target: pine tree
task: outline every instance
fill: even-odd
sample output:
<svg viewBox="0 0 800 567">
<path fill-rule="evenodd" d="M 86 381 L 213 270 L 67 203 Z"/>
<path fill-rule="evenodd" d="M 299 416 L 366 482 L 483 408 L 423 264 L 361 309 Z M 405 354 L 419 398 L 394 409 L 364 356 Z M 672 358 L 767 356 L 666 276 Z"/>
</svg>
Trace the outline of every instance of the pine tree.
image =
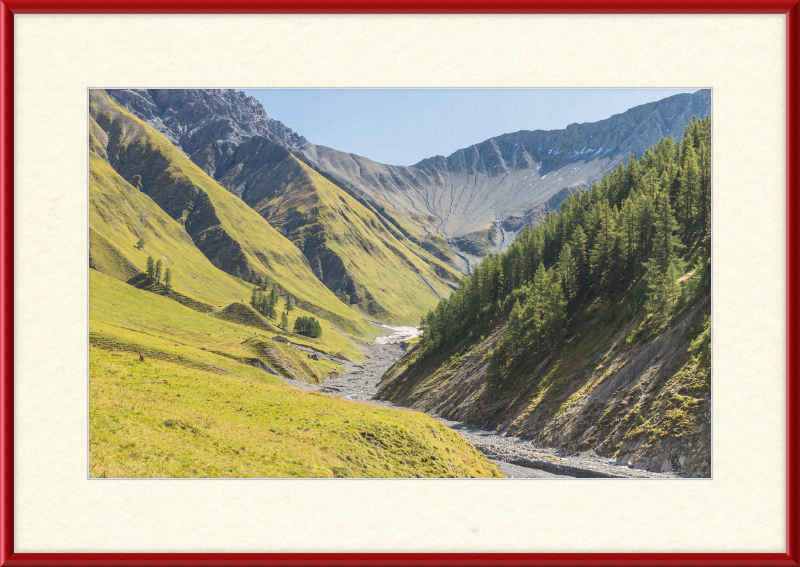
<svg viewBox="0 0 800 567">
<path fill-rule="evenodd" d="M 577 284 L 577 293 L 581 294 L 585 293 L 588 287 L 589 267 L 587 247 L 587 238 L 582 226 L 578 225 L 575 229 L 570 241 L 575 261 Z"/>
<path fill-rule="evenodd" d="M 562 288 L 555 273 L 551 272 L 550 280 L 547 284 L 545 298 L 548 333 L 548 346 L 553 348 L 563 341 L 564 333 L 564 329 L 566 322 L 566 302 Z"/>
<path fill-rule="evenodd" d="M 258 302 L 258 288 L 254 288 L 252 291 L 251 297 L 250 304 L 252 307 L 257 308 Z"/>
<path fill-rule="evenodd" d="M 653 225 L 654 225 L 653 246 L 650 262 L 654 264 L 655 269 L 661 274 L 665 273 L 675 255 L 675 250 L 679 245 L 678 239 L 673 233 L 678 229 L 678 225 L 673 216 L 669 198 L 663 193 L 657 193 L 655 203 Z"/>
<path fill-rule="evenodd" d="M 277 309 L 276 309 L 279 297 L 278 294 L 277 284 L 273 284 L 269 297 L 268 302 L 268 307 L 267 309 L 269 318 L 274 320 L 277 315 Z"/>
<path fill-rule="evenodd" d="M 570 244 L 566 243 L 562 248 L 559 256 L 558 269 L 561 283 L 567 300 L 572 299 L 576 295 L 578 288 L 578 274 L 575 259 Z"/>
<path fill-rule="evenodd" d="M 156 262 L 155 267 L 155 277 L 156 281 L 160 283 L 162 266 L 162 260 L 160 259 Z"/>
<path fill-rule="evenodd" d="M 171 272 L 170 268 L 167 268 L 165 274 L 164 278 L 165 280 L 165 285 L 167 292 L 168 292 L 172 291 L 171 278 Z"/>
<path fill-rule="evenodd" d="M 677 216 L 682 228 L 683 238 L 683 242 L 688 244 L 689 240 L 694 228 L 694 222 L 695 202 L 701 186 L 699 170 L 697 166 L 695 151 L 693 147 L 690 146 L 685 149 L 683 166 L 680 176 L 679 194 L 676 203 Z"/>
<path fill-rule="evenodd" d="M 286 301 L 285 310 L 287 313 L 291 311 L 294 307 L 292 303 L 292 294 L 287 291 L 286 297 Z"/>
<path fill-rule="evenodd" d="M 135 246 L 136 248 L 140 250 L 144 247 L 146 243 L 144 238 L 140 238 L 137 242 Z"/>
<path fill-rule="evenodd" d="M 516 357 L 523 344 L 523 333 L 521 316 L 523 312 L 518 300 L 517 300 L 510 314 L 502 336 L 502 341 L 503 347 L 512 357 Z"/>
<path fill-rule="evenodd" d="M 280 327 L 285 330 L 286 330 L 289 324 L 287 312 L 284 311 L 282 314 L 281 319 Z"/>
<path fill-rule="evenodd" d="M 155 278 L 155 263 L 152 256 L 148 256 L 147 263 L 147 268 L 146 268 L 148 279 L 153 282 Z"/>
</svg>

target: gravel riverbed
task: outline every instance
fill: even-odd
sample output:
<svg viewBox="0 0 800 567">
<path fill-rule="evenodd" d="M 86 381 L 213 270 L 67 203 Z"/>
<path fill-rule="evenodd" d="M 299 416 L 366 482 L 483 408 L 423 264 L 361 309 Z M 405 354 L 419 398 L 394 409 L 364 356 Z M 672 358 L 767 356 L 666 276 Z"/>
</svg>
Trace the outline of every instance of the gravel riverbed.
<svg viewBox="0 0 800 567">
<path fill-rule="evenodd" d="M 617 464 L 614 459 L 599 456 L 593 453 L 567 454 L 560 450 L 536 446 L 529 441 L 516 437 L 481 429 L 471 424 L 448 420 L 435 415 L 430 416 L 452 429 L 498 465 L 508 478 L 677 478 L 675 474 L 665 473 L 661 474 L 630 468 L 623 464 Z M 369 357 L 363 364 L 356 364 L 338 359 L 332 359 L 346 367 L 343 375 L 328 379 L 320 386 L 311 388 L 347 399 L 400 410 L 417 411 L 385 401 L 373 399 L 383 374 L 403 353 L 402 341 L 408 338 L 415 328 L 393 328 L 393 334 L 379 338 L 375 344 L 368 345 Z"/>
</svg>

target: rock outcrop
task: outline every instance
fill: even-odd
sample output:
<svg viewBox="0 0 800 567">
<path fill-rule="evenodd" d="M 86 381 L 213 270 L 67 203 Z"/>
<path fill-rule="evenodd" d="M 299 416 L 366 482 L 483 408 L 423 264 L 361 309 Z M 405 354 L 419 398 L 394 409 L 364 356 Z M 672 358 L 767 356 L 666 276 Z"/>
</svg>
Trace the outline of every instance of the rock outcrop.
<svg viewBox="0 0 800 567">
<path fill-rule="evenodd" d="M 253 136 L 258 135 L 273 140 L 294 151 L 300 150 L 307 145 L 307 141 L 280 122 L 269 117 L 260 103 L 256 100 L 232 89 L 107 89 L 107 93 L 129 111 L 155 128 L 187 155 L 191 155 L 201 148 L 218 141 L 240 143 Z"/>
</svg>

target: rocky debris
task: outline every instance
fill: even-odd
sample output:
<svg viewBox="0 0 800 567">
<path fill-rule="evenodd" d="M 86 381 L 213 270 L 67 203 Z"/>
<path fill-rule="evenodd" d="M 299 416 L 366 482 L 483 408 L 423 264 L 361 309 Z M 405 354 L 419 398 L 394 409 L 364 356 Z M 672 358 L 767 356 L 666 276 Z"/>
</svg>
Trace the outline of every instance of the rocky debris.
<svg viewBox="0 0 800 567">
<path fill-rule="evenodd" d="M 481 429 L 474 425 L 445 419 L 429 414 L 438 421 L 454 430 L 501 467 L 505 475 L 520 478 L 618 478 L 675 478 L 670 474 L 660 474 L 631 468 L 615 461 L 588 453 L 578 454 L 567 454 L 562 451 L 538 447 L 520 438 Z M 374 399 L 380 381 L 384 372 L 402 356 L 403 350 L 399 343 L 391 343 L 367 345 L 371 357 L 364 366 L 345 362 L 345 372 L 341 376 L 331 377 L 323 384 L 321 391 L 352 400 L 395 409 L 410 411 L 415 410 L 386 401 Z"/>
<path fill-rule="evenodd" d="M 287 339 L 281 336 L 274 336 L 270 339 L 276 342 L 278 342 L 286 344 L 291 344 L 291 342 Z"/>
<path fill-rule="evenodd" d="M 669 473 L 662 474 L 648 471 L 636 467 L 628 466 L 626 462 L 599 456 L 589 451 L 578 453 L 570 453 L 560 449 L 541 447 L 521 438 L 497 432 L 485 430 L 473 425 L 436 417 L 436 419 L 456 431 L 488 457 L 496 462 L 510 463 L 519 467 L 536 469 L 557 476 L 579 478 L 677 478 L 675 474 Z"/>
</svg>

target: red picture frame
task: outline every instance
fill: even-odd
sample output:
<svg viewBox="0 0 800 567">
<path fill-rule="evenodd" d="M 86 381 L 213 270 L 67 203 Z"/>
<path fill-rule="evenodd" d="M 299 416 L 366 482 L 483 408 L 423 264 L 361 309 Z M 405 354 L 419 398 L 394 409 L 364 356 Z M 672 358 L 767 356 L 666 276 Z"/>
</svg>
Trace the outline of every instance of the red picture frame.
<svg viewBox="0 0 800 567">
<path fill-rule="evenodd" d="M 132 566 L 136 565 L 219 566 L 364 566 L 368 565 L 449 566 L 541 565 L 564 566 L 800 566 L 800 319 L 798 308 L 800 304 L 800 0 L 375 0 L 228 0 L 224 5 L 218 0 L 0 0 L 0 29 L 2 33 L 0 109 L 0 265 L 0 437 L 0 566 Z M 786 18 L 787 48 L 786 88 L 786 253 L 786 399 L 787 407 L 786 440 L 786 553 L 761 554 L 755 553 L 436 553 L 359 554 L 345 553 L 199 553 L 14 553 L 14 213 L 14 14 L 54 14 L 129 13 L 166 14 L 258 13 L 431 13 L 622 14 L 784 14 Z"/>
</svg>

